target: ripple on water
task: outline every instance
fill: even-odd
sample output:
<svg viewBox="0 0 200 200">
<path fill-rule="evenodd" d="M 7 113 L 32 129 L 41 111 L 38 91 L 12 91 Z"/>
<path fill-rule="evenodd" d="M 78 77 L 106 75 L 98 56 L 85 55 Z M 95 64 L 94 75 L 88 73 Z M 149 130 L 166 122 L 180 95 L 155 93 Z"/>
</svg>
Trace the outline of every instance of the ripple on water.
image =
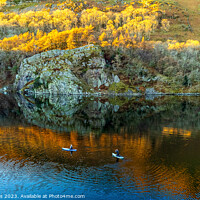
<svg viewBox="0 0 200 200">
<path fill-rule="evenodd" d="M 134 190 L 143 195 L 148 193 L 151 197 L 155 197 L 150 199 L 187 199 L 191 198 L 192 200 L 191 193 L 199 193 L 199 191 L 191 192 L 195 188 L 192 184 L 191 178 L 188 174 L 188 169 L 183 167 L 179 167 L 179 168 L 170 166 L 166 166 L 162 164 L 155 164 L 151 163 L 144 168 L 138 167 L 132 168 L 132 170 L 125 168 L 124 169 L 124 170 L 127 175 L 127 177 L 123 181 L 125 185 L 126 188 L 130 190 Z"/>
<path fill-rule="evenodd" d="M 176 199 L 185 199 L 187 193 L 183 192 L 187 189 L 183 184 L 181 185 L 178 181 L 182 180 L 184 183 L 184 176 L 186 172 L 186 168 L 178 169 L 174 167 L 171 168 L 161 164 L 149 164 L 143 169 L 140 167 L 135 166 L 131 168 L 125 167 L 124 162 L 109 164 L 96 167 L 92 166 L 81 166 L 71 165 L 68 163 L 62 164 L 51 162 L 45 162 L 41 163 L 30 161 L 28 158 L 19 160 L 12 159 L 7 160 L 2 156 L 0 164 L 0 174 L 1 178 L 0 183 L 2 192 L 12 192 L 21 193 L 23 190 L 25 193 L 36 191 L 41 194 L 50 191 L 59 191 L 59 193 L 72 192 L 79 191 L 89 195 L 94 194 L 98 196 L 106 195 L 106 199 L 120 195 L 122 199 L 130 195 L 134 195 L 134 199 L 150 197 L 155 193 L 155 197 L 150 199 L 163 199 L 169 197 L 172 199 L 176 196 Z"/>
</svg>

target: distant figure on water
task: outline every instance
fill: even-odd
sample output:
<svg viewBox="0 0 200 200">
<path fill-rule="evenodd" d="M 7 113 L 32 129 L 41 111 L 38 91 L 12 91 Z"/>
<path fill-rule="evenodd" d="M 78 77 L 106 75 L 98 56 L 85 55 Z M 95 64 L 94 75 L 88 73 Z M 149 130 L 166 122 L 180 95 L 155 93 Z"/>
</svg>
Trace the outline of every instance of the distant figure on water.
<svg viewBox="0 0 200 200">
<path fill-rule="evenodd" d="M 117 148 L 115 151 L 118 157 L 119 155 L 120 157 L 119 153 L 119 150 Z"/>
<path fill-rule="evenodd" d="M 70 149 L 73 149 L 72 143 L 70 146 Z"/>
</svg>

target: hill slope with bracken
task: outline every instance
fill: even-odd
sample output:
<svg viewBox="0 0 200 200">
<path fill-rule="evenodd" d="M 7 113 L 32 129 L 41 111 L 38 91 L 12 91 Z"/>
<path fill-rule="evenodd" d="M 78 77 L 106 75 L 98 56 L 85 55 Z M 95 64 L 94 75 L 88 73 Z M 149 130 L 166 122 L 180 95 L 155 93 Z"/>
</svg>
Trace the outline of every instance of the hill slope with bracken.
<svg viewBox="0 0 200 200">
<path fill-rule="evenodd" d="M 187 91 L 188 92 L 200 92 L 200 61 L 199 52 L 200 48 L 199 39 L 199 29 L 196 20 L 199 12 L 197 6 L 193 6 L 182 1 L 160 1 L 146 0 L 127 2 L 121 2 L 113 3 L 110 1 L 74 1 L 68 0 L 60 3 L 39 3 L 35 6 L 29 3 L 11 6 L 5 6 L 1 8 L 0 17 L 0 56 L 1 60 L 0 64 L 1 68 L 1 85 L 12 83 L 20 63 L 23 58 L 42 52 L 54 49 L 72 49 L 89 44 L 100 45 L 103 49 L 108 69 L 119 76 L 121 81 L 119 84 L 105 89 L 112 91 L 114 87 L 117 92 L 127 91 L 130 88 L 133 92 L 142 87 L 141 91 L 153 87 L 158 91 L 170 93 Z"/>
<path fill-rule="evenodd" d="M 192 30 L 195 36 L 192 37 L 197 37 L 198 40 L 200 40 L 200 25 L 199 27 L 200 19 L 199 17 L 200 13 L 200 0 L 193 0 L 189 1 L 185 0 L 178 0 L 176 1 L 180 3 L 180 5 L 182 5 L 187 11 L 189 16 L 189 20 L 192 27 Z"/>
<path fill-rule="evenodd" d="M 165 14 L 167 19 L 170 21 L 170 28 L 167 34 L 163 32 L 162 36 L 156 33 L 155 34 L 155 39 L 161 39 L 163 40 L 171 38 L 176 39 L 180 41 L 184 41 L 189 39 L 200 40 L 200 27 L 199 25 L 200 21 L 199 17 L 200 11 L 200 1 L 198 0 L 187 1 L 187 0 L 167 0 L 163 1 L 159 1 L 162 5 L 163 9 L 167 12 Z"/>
</svg>

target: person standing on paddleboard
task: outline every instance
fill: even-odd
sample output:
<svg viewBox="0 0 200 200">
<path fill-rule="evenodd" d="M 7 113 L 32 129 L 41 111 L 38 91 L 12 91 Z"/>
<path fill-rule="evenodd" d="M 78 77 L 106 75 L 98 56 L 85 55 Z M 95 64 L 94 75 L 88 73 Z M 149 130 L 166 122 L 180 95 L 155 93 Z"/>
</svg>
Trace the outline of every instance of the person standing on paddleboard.
<svg viewBox="0 0 200 200">
<path fill-rule="evenodd" d="M 70 149 L 73 149 L 72 143 L 70 146 Z"/>
<path fill-rule="evenodd" d="M 119 153 L 119 150 L 117 148 L 115 151 L 118 157 L 119 155 L 120 157 Z"/>
</svg>

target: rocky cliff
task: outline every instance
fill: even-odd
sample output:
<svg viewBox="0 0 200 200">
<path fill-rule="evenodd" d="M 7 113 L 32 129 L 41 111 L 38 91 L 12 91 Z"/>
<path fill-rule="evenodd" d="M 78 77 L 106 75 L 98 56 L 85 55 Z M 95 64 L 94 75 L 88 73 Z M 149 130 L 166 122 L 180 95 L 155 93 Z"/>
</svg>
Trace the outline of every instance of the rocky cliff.
<svg viewBox="0 0 200 200">
<path fill-rule="evenodd" d="M 15 82 L 14 86 L 16 90 L 27 93 L 44 94 L 74 94 L 93 93 L 95 88 L 97 89 L 103 86 L 107 87 L 114 82 L 120 82 L 119 78 L 111 74 L 105 72 L 105 68 L 106 64 L 100 47 L 92 45 L 88 45 L 77 49 L 67 50 L 53 50 L 34 55 L 34 56 L 24 59 L 19 69 Z"/>
</svg>

